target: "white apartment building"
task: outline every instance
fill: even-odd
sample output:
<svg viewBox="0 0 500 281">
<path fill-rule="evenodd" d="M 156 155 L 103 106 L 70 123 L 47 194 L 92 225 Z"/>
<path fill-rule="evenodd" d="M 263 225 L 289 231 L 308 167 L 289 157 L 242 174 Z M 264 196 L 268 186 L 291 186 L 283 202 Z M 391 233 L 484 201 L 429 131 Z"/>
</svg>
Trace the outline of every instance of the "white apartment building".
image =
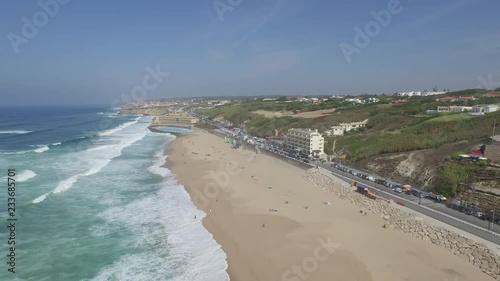
<svg viewBox="0 0 500 281">
<path fill-rule="evenodd" d="M 469 106 L 438 106 L 437 108 L 437 112 L 459 112 L 472 111 L 473 109 L 473 107 Z"/>
<path fill-rule="evenodd" d="M 410 91 L 406 92 L 399 92 L 395 95 L 400 96 L 409 96 L 407 97 L 416 96 L 426 96 L 439 95 L 447 93 L 446 91 L 428 91 L 424 92 L 420 91 Z"/>
<path fill-rule="evenodd" d="M 344 135 L 344 128 L 341 126 L 333 126 L 331 127 L 332 133 L 335 136 L 340 136 Z"/>
<path fill-rule="evenodd" d="M 499 110 L 499 106 L 494 104 L 490 105 L 480 105 L 474 106 L 472 107 L 472 111 L 475 113 L 491 113 Z"/>
<path fill-rule="evenodd" d="M 368 119 L 365 120 L 360 122 L 344 123 L 340 123 L 339 126 L 342 127 L 345 132 L 348 132 L 352 130 L 357 129 L 364 127 L 365 127 L 368 122 Z"/>
<path fill-rule="evenodd" d="M 315 156 L 324 154 L 324 139 L 321 134 L 317 130 L 307 129 L 297 129 L 291 128 L 288 132 L 286 136 L 286 146 L 291 149 L 299 151 L 305 154 Z"/>
</svg>

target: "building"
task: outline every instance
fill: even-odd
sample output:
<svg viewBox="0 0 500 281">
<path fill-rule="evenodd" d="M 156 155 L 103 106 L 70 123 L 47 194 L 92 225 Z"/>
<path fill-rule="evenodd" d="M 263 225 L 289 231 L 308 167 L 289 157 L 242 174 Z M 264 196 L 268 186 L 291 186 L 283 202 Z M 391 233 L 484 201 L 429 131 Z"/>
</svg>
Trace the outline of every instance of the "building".
<svg viewBox="0 0 500 281">
<path fill-rule="evenodd" d="M 398 100 L 392 100 L 391 103 L 396 104 L 406 103 L 407 101 L 408 100 L 400 99 Z"/>
<path fill-rule="evenodd" d="M 447 96 L 436 100 L 442 102 L 456 102 L 473 101 L 478 99 L 472 96 L 458 96 L 460 97 Z"/>
<path fill-rule="evenodd" d="M 470 106 L 438 106 L 437 108 L 437 112 L 461 112 L 472 111 L 474 107 Z"/>
<path fill-rule="evenodd" d="M 297 151 L 303 154 L 314 156 L 319 156 L 324 154 L 324 139 L 321 134 L 317 130 L 298 128 L 293 128 L 288 131 L 286 138 L 286 144 L 287 148 Z"/>
<path fill-rule="evenodd" d="M 483 95 L 484 98 L 500 98 L 500 92 L 491 92 L 493 93 L 488 93 Z"/>
<path fill-rule="evenodd" d="M 341 126 L 332 126 L 331 129 L 333 135 L 336 136 L 340 136 L 344 135 L 344 128 Z"/>
<path fill-rule="evenodd" d="M 499 106 L 497 105 L 491 104 L 493 105 L 480 105 L 474 106 L 472 107 L 472 111 L 475 113 L 490 113 L 495 112 L 499 110 Z"/>
<path fill-rule="evenodd" d="M 344 132 L 348 132 L 352 130 L 358 129 L 364 127 L 365 127 L 368 122 L 368 119 L 365 120 L 360 122 L 344 123 L 340 123 L 339 126 L 342 127 Z"/>
<path fill-rule="evenodd" d="M 192 117 L 188 115 L 179 113 L 180 114 L 167 114 L 153 117 L 152 126 L 162 126 L 183 127 L 191 127 L 195 124 L 199 122 L 199 119 L 195 117 Z"/>
</svg>

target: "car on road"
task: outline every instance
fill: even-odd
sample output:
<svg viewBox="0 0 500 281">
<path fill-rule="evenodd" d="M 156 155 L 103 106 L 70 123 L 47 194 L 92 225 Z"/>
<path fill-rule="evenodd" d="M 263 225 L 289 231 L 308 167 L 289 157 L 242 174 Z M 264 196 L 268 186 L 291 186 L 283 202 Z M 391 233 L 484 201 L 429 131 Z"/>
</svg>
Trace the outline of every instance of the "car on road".
<svg viewBox="0 0 500 281">
<path fill-rule="evenodd" d="M 413 190 L 410 190 L 409 189 L 408 194 L 418 197 L 420 196 L 420 191 L 415 189 L 411 189 Z"/>
<path fill-rule="evenodd" d="M 391 190 L 397 193 L 402 193 L 402 188 L 396 187 Z"/>
<path fill-rule="evenodd" d="M 442 195 L 438 195 L 436 199 L 438 202 L 443 202 L 447 200 L 447 198 L 446 197 Z"/>
</svg>

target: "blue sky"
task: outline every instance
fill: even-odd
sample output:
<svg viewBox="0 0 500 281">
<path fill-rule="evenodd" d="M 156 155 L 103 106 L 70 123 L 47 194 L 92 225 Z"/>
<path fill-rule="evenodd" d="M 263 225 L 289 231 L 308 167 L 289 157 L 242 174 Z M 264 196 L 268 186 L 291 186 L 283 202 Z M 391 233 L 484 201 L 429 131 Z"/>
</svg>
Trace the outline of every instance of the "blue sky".
<svg viewBox="0 0 500 281">
<path fill-rule="evenodd" d="M 310 0 L 223 0 L 219 2 L 227 5 L 236 4 L 223 13 L 215 9 L 213 0 L 195 0 L 131 1 L 127 0 L 85 1 L 73 0 L 66 4 L 57 4 L 59 11 L 48 17 L 48 23 L 43 27 L 43 16 L 37 31 L 30 39 L 23 35 L 23 17 L 34 24 L 34 17 L 44 11 L 37 1 L 4 1 L 0 10 L 0 104 L 106 104 L 123 95 L 129 95 L 134 87 L 140 85 L 147 72 L 145 67 L 158 68 L 171 74 L 156 87 L 147 91 L 147 98 L 218 95 L 291 95 L 324 94 L 392 93 L 397 91 L 430 89 L 436 85 L 440 88 L 460 89 L 477 87 L 480 83 L 478 77 L 486 78 L 491 74 L 494 80 L 500 82 L 500 18 L 498 14 L 500 2 L 496 0 L 399 0 L 399 13 L 391 15 L 391 20 L 370 38 L 370 43 L 352 54 L 348 63 L 339 45 L 345 43 L 355 47 L 356 26 L 363 30 L 374 18 L 370 11 L 388 10 L 388 5 L 398 0 Z M 22 40 L 11 44 L 13 34 Z M 58 3 L 53 0 L 41 0 L 42 3 Z"/>
</svg>

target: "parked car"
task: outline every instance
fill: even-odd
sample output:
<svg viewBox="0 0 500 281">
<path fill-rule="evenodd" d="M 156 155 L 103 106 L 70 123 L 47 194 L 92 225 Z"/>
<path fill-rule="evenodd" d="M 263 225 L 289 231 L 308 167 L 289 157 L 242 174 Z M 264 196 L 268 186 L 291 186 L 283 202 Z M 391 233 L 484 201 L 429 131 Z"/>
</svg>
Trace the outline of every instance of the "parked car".
<svg viewBox="0 0 500 281">
<path fill-rule="evenodd" d="M 420 193 L 420 191 L 418 190 L 412 189 L 414 190 L 411 190 L 408 192 L 409 194 L 414 196 L 419 197 Z"/>
<path fill-rule="evenodd" d="M 446 197 L 442 195 L 438 195 L 436 198 L 437 201 L 439 202 L 443 202 L 447 200 L 447 199 Z"/>
<path fill-rule="evenodd" d="M 485 215 L 481 212 L 477 212 L 473 215 L 476 217 L 482 219 L 484 219 Z"/>
</svg>

